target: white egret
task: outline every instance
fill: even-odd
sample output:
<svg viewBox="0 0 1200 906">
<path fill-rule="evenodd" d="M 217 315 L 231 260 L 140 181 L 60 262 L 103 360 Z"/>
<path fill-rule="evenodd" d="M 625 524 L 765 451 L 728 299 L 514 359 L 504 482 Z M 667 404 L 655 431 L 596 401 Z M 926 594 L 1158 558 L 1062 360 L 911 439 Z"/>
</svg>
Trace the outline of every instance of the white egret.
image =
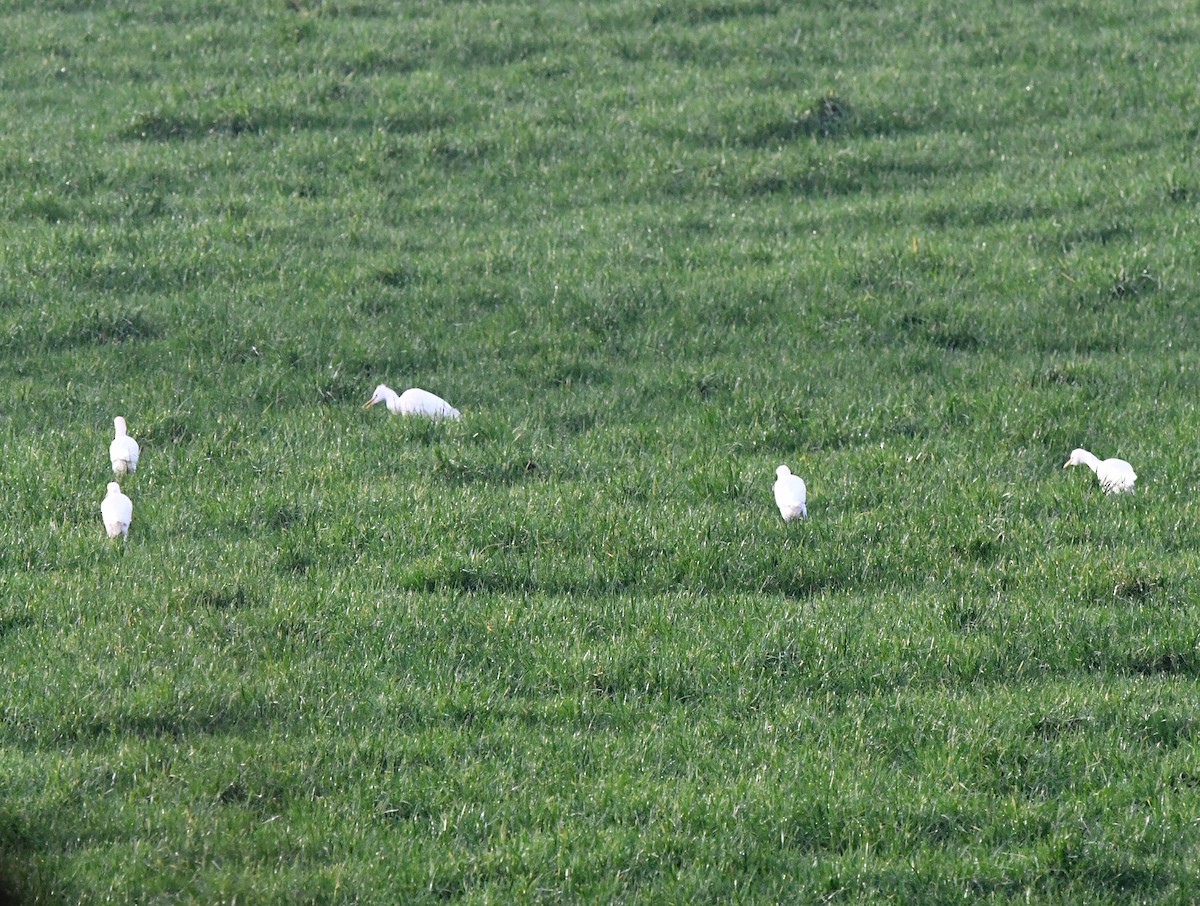
<svg viewBox="0 0 1200 906">
<path fill-rule="evenodd" d="M 780 465 L 776 471 L 777 479 L 773 487 L 775 500 L 785 521 L 806 517 L 806 484 L 799 476 L 793 475 L 787 465 Z"/>
<path fill-rule="evenodd" d="M 107 494 L 101 505 L 101 512 L 104 524 L 109 538 L 126 537 L 132 518 L 132 503 L 129 497 L 123 493 L 118 482 L 114 481 L 107 484 Z"/>
<path fill-rule="evenodd" d="M 1073 451 L 1063 468 L 1076 465 L 1087 465 L 1095 474 L 1103 490 L 1109 494 L 1133 491 L 1137 476 L 1129 462 L 1115 458 L 1101 460 L 1085 449 L 1078 448 Z"/>
<path fill-rule="evenodd" d="M 139 456 L 139 445 L 132 437 L 128 436 L 126 420 L 119 416 L 114 419 L 115 437 L 111 443 L 109 449 L 112 468 L 115 474 L 119 475 L 135 472 Z"/>
<path fill-rule="evenodd" d="M 460 419 L 461 413 L 441 397 L 419 388 L 412 388 L 399 395 L 386 385 L 380 384 L 375 390 L 370 400 L 364 406 L 365 410 L 377 403 L 384 402 L 389 412 L 393 414 L 420 416 L 436 419 Z"/>
</svg>

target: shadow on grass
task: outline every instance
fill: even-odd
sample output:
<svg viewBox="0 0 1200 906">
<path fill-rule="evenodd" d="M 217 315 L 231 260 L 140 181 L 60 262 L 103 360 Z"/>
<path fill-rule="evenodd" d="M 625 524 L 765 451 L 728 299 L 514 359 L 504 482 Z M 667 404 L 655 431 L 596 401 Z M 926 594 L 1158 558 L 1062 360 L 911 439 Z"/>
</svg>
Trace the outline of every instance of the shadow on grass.
<svg viewBox="0 0 1200 906">
<path fill-rule="evenodd" d="M 21 629 L 28 627 L 34 624 L 33 618 L 26 614 L 7 616 L 0 617 L 0 642 Z"/>
<path fill-rule="evenodd" d="M 803 572 L 789 576 L 771 577 L 757 588 L 744 590 L 779 594 L 787 598 L 802 600 L 816 598 L 826 594 L 837 594 L 853 590 L 861 591 L 874 585 L 869 578 L 859 574 L 852 576 L 847 573 L 831 572 Z"/>
<path fill-rule="evenodd" d="M 741 142 L 752 147 L 770 147 L 811 137 L 828 138 L 858 127 L 866 126 L 869 131 L 873 131 L 869 125 L 861 121 L 848 102 L 832 93 L 820 98 L 805 110 L 794 116 L 767 120 L 751 127 L 740 135 Z"/>
<path fill-rule="evenodd" d="M 651 25 L 678 25 L 693 26 L 712 24 L 741 19 L 773 16 L 779 12 L 781 4 L 764 0 L 727 0 L 723 2 L 693 3 L 665 3 L 656 6 L 650 17 Z"/>
<path fill-rule="evenodd" d="M 157 141 L 192 141 L 213 136 L 237 137 L 243 135 L 252 135 L 275 129 L 289 130 L 293 129 L 322 128 L 328 124 L 323 119 L 285 108 L 259 108 L 238 105 L 227 109 L 204 112 L 163 111 L 139 114 L 120 134 L 120 138 L 128 140 Z"/>
<path fill-rule="evenodd" d="M 235 734 L 245 731 L 259 732 L 264 724 L 270 705 L 254 702 L 235 704 L 222 704 L 209 708 L 193 702 L 181 701 L 170 707 L 151 709 L 143 713 L 116 712 L 109 714 L 89 715 L 72 724 L 63 726 L 53 735 L 56 742 L 86 742 L 109 739 L 166 739 L 177 740 L 190 737 Z"/>
<path fill-rule="evenodd" d="M 1143 676 L 1177 676 L 1194 678 L 1200 676 L 1200 656 L 1194 646 L 1190 649 L 1151 652 L 1133 659 L 1127 667 L 1133 673 Z"/>
<path fill-rule="evenodd" d="M 544 477 L 541 466 L 531 457 L 520 456 L 501 462 L 490 461 L 473 463 L 447 456 L 439 450 L 435 454 L 435 462 L 432 474 L 439 480 L 452 485 L 466 485 L 478 483 L 485 485 L 511 485 Z"/>
<path fill-rule="evenodd" d="M 21 820 L 16 817 L 7 806 L 0 810 L 0 906 L 17 906 L 35 899 L 30 883 L 31 864 L 39 849 L 38 842 Z"/>
<path fill-rule="evenodd" d="M 256 596 L 242 585 L 238 584 L 231 587 L 205 587 L 192 590 L 188 595 L 187 599 L 189 606 L 209 608 L 219 610 L 241 609 L 256 603 Z"/>
<path fill-rule="evenodd" d="M 619 561 L 564 554 L 550 562 L 536 559 L 538 550 L 553 542 L 528 534 L 509 536 L 504 546 L 535 557 L 518 556 L 512 560 L 413 560 L 397 585 L 410 591 L 485 594 L 607 595 L 621 593 L 658 594 L 681 591 L 730 594 L 773 594 L 796 600 L 809 600 L 853 591 L 858 593 L 901 584 L 885 565 L 847 563 L 774 575 L 748 567 L 731 573 L 726 563 L 690 564 L 683 558 L 648 548 Z"/>
<path fill-rule="evenodd" d="M 807 103 L 799 102 L 791 109 L 747 109 L 746 104 L 731 105 L 717 112 L 707 124 L 677 134 L 675 125 L 667 128 L 666 133 L 670 138 L 685 141 L 702 148 L 723 148 L 731 144 L 752 149 L 770 149 L 807 141 L 823 141 L 831 139 L 873 138 L 906 134 L 928 129 L 938 113 L 931 109 L 906 111 L 862 108 L 836 93 L 830 92 L 815 97 Z"/>
<path fill-rule="evenodd" d="M 27 353 L 34 349 L 44 352 L 65 350 L 107 344 L 117 344 L 131 341 L 157 339 L 161 334 L 159 326 L 140 309 L 103 311 L 95 308 L 88 313 L 77 316 L 69 320 L 40 327 L 34 321 L 14 331 L 0 347 L 17 354 Z"/>
</svg>

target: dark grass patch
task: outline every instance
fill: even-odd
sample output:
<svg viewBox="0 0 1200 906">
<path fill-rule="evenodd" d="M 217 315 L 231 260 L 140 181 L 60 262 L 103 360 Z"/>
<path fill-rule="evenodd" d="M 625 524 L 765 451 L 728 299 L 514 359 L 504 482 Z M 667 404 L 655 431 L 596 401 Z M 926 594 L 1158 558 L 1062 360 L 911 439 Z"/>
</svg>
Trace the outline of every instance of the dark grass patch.
<svg viewBox="0 0 1200 906">
<path fill-rule="evenodd" d="M 952 554 L 957 557 L 979 563 L 992 563 L 1001 556 L 1005 539 L 1003 533 L 995 535 L 979 535 L 967 540 L 952 543 L 950 549 Z"/>
<path fill-rule="evenodd" d="M 0 548 L 0 563 L 7 567 L 36 572 L 47 572 L 56 568 L 58 544 L 48 547 L 44 544 L 31 538 L 22 538 L 11 544 Z"/>
<path fill-rule="evenodd" d="M 445 386 L 427 377 L 445 370 L 450 354 L 448 344 L 432 343 L 424 335 L 407 333 L 381 344 L 373 344 L 344 358 L 340 366 L 347 376 L 362 380 L 363 403 L 367 400 L 376 383 L 384 383 L 400 394 L 410 387 L 417 386 L 444 397 L 453 405 L 457 403 Z M 369 414 L 376 418 L 388 414 L 385 405 L 375 405 Z M 396 419 L 397 424 L 415 425 L 419 422 L 434 424 L 425 419 Z M 315 350 L 311 355 L 315 364 L 323 367 L 328 360 L 323 361 Z M 418 381 L 417 376 L 425 376 Z"/>
<path fill-rule="evenodd" d="M 189 142 L 215 137 L 233 138 L 264 133 L 330 128 L 334 124 L 332 120 L 311 111 L 277 107 L 258 107 L 246 104 L 208 111 L 158 111 L 138 114 L 118 134 L 121 139 L 151 142 Z"/>
<path fill-rule="evenodd" d="M 170 414 L 148 424 L 140 433 L 143 442 L 149 442 L 151 446 L 158 445 L 162 446 L 184 444 L 196 440 L 199 434 L 196 418 L 189 414 Z"/>
<path fill-rule="evenodd" d="M 53 195 L 40 192 L 35 192 L 27 195 L 12 208 L 12 216 L 16 219 L 29 219 L 42 221 L 49 224 L 56 224 L 72 220 L 76 215 L 75 208 Z"/>
<path fill-rule="evenodd" d="M 942 205 L 926 211 L 922 217 L 925 224 L 938 229 L 969 228 L 985 228 L 1001 224 L 1010 224 L 1035 220 L 1044 214 L 1030 201 L 1004 201 L 996 199 L 988 199 Z"/>
<path fill-rule="evenodd" d="M 926 331 L 926 336 L 932 344 L 944 350 L 956 352 L 968 352 L 978 350 L 984 343 L 977 328 L 971 325 L 963 323 L 950 324 L 946 323 L 938 323 L 929 326 Z"/>
<path fill-rule="evenodd" d="M 284 778 L 272 776 L 269 770 L 249 765 L 240 768 L 237 777 L 224 784 L 214 796 L 214 801 L 220 805 L 244 808 L 260 818 L 268 820 L 278 816 L 287 809 L 293 797 L 299 793 L 300 789 L 288 783 Z M 310 786 L 303 791 L 305 800 L 314 801 L 323 797 L 322 789 Z"/>
<path fill-rule="evenodd" d="M 587 676 L 583 686 L 588 693 L 613 702 L 622 702 L 655 700 L 684 703 L 701 698 L 703 694 L 687 669 L 665 665 L 657 659 L 618 655 L 594 667 Z"/>
<path fill-rule="evenodd" d="M 44 850 L 46 842 L 30 823 L 19 816 L 10 803 L 4 803 L 0 808 L 0 906 L 18 906 L 34 902 L 32 885 L 26 883 L 32 858 Z"/>
<path fill-rule="evenodd" d="M 231 111 L 207 117 L 175 113 L 148 113 L 137 116 L 121 134 L 121 138 L 151 141 L 185 141 L 217 135 L 235 137 L 243 134 L 260 132 L 265 128 L 264 121 L 248 111 Z"/>
<path fill-rule="evenodd" d="M 1115 298 L 1136 297 L 1156 291 L 1161 288 L 1161 280 L 1146 268 L 1131 273 L 1121 266 L 1114 278 L 1108 293 Z"/>
<path fill-rule="evenodd" d="M 1200 652 L 1194 644 L 1191 648 L 1168 650 L 1150 651 L 1130 660 L 1128 667 L 1130 672 L 1144 676 L 1172 676 L 1195 677 L 1200 675 Z"/>
<path fill-rule="evenodd" d="M 1179 182 L 1173 178 L 1169 178 L 1165 193 L 1166 197 L 1170 202 L 1178 204 L 1184 204 L 1190 201 L 1194 196 L 1194 192 L 1190 184 Z"/>
<path fill-rule="evenodd" d="M 305 519 L 305 513 L 300 507 L 289 504 L 276 504 L 267 508 L 264 515 L 264 524 L 273 531 L 285 532 L 295 526 L 303 523 Z"/>
<path fill-rule="evenodd" d="M 248 807 L 259 813 L 265 813 L 281 809 L 285 804 L 284 788 L 278 784 L 271 784 L 265 788 L 258 786 L 252 789 L 241 781 L 234 781 L 221 790 L 216 798 L 221 805 L 236 805 Z"/>
<path fill-rule="evenodd" d="M 911 108 L 906 110 L 864 109 L 838 94 L 829 92 L 806 102 L 799 98 L 789 110 L 786 103 L 775 100 L 723 105 L 709 120 L 663 123 L 662 130 L 664 136 L 691 146 L 711 150 L 735 147 L 761 151 L 789 149 L 807 156 L 813 170 L 831 176 L 837 174 L 842 155 L 829 156 L 835 146 L 852 140 L 878 140 L 928 129 L 938 112 Z M 852 155 L 865 163 L 864 174 L 876 167 L 881 173 L 887 162 L 898 171 L 904 166 L 893 157 L 896 149 L 881 140 L 862 147 L 863 153 Z M 735 173 L 738 162 L 728 161 L 708 174 L 725 183 Z M 996 209 L 996 216 L 1003 215 L 1003 209 Z M 982 208 L 978 216 L 987 216 Z M 742 159 L 741 166 L 751 162 Z"/>
<path fill-rule="evenodd" d="M 414 285 L 418 285 L 423 282 L 419 267 L 402 264 L 376 271 L 374 278 L 378 283 L 390 289 L 397 290 L 402 290 Z"/>
<path fill-rule="evenodd" d="M 316 398 L 323 404 L 330 406 L 339 406 L 355 402 L 360 405 L 368 399 L 368 392 L 363 389 L 369 386 L 367 379 L 346 373 L 341 367 L 329 369 L 316 380 L 314 391 Z"/>
<path fill-rule="evenodd" d="M 36 323 L 23 324 L 9 336 L 8 343 L 15 353 L 28 351 L 30 345 L 48 351 L 60 351 L 96 345 L 119 344 L 156 339 L 161 335 L 161 325 L 141 308 L 126 310 L 103 310 L 94 308 L 89 311 L 60 322 L 53 322 L 40 328 Z"/>
<path fill-rule="evenodd" d="M 533 593 L 543 590 L 527 571 L 511 566 L 504 570 L 490 568 L 485 564 L 475 565 L 442 562 L 413 564 L 399 583 L 400 587 L 423 592 L 458 592 L 470 594 L 493 593 Z"/>
<path fill-rule="evenodd" d="M 789 575 L 775 576 L 770 577 L 761 583 L 761 591 L 780 594 L 792 599 L 805 600 L 865 587 L 871 584 L 862 573 L 848 569 L 838 570 L 798 570 Z"/>
<path fill-rule="evenodd" d="M 979 349 L 984 343 L 980 329 L 968 321 L 966 317 L 932 309 L 921 309 L 906 313 L 899 318 L 897 325 L 902 333 L 918 336 L 938 348 L 953 352 L 971 352 Z"/>
<path fill-rule="evenodd" d="M 432 475 L 441 481 L 453 485 L 488 484 L 508 485 L 548 477 L 544 467 L 534 458 L 521 454 L 498 461 L 493 460 L 485 461 L 454 457 L 438 449 L 435 453 L 435 458 Z"/>
<path fill-rule="evenodd" d="M 186 597 L 188 605 L 195 608 L 206 608 L 216 610 L 230 610 L 246 608 L 256 603 L 256 595 L 241 584 L 232 586 L 214 587 L 207 586 L 191 590 Z"/>
<path fill-rule="evenodd" d="M 1183 715 L 1163 710 L 1157 710 L 1145 716 L 1140 727 L 1141 736 L 1151 745 L 1175 748 L 1185 745 L 1192 745 L 1200 734 L 1200 720 L 1190 715 Z"/>
<path fill-rule="evenodd" d="M 1047 367 L 1036 372 L 1029 379 L 1030 386 L 1035 388 L 1048 387 L 1078 387 L 1091 383 L 1092 370 L 1088 367 L 1072 364 Z"/>
<path fill-rule="evenodd" d="M 1128 241 L 1133 237 L 1133 227 L 1128 221 L 1118 220 L 1093 226 L 1080 227 L 1060 236 L 1056 243 L 1062 252 L 1067 253 L 1081 246 L 1096 244 L 1101 246 Z"/>
<path fill-rule="evenodd" d="M 40 302 L 40 297 L 36 292 L 29 289 L 0 284 L 0 310 L 8 310 L 34 306 Z"/>
<path fill-rule="evenodd" d="M 852 128 L 858 118 L 848 102 L 832 93 L 821 97 L 796 116 L 761 123 L 738 133 L 742 143 L 755 147 L 765 147 L 788 143 L 804 138 L 829 138 Z"/>
<path fill-rule="evenodd" d="M 784 676 L 799 670 L 805 669 L 805 664 L 812 658 L 806 658 L 804 654 L 800 652 L 794 640 L 781 648 L 766 653 L 751 665 L 753 670 L 769 675 Z"/>
<path fill-rule="evenodd" d="M 24 628 L 34 625 L 34 621 L 32 617 L 26 614 L 20 615 L 8 615 L 0 616 L 0 643 L 2 643 Z"/>
<path fill-rule="evenodd" d="M 545 386 L 565 389 L 580 385 L 587 386 L 606 383 L 610 374 L 609 367 L 593 359 L 558 359 L 545 362 L 538 370 L 537 379 Z"/>
<path fill-rule="evenodd" d="M 777 195 L 827 198 L 877 191 L 912 190 L 918 187 L 928 190 L 945 180 L 946 168 L 937 160 L 916 155 L 894 155 L 885 153 L 873 158 L 855 159 L 832 156 L 819 159 L 775 159 L 759 162 L 748 162 L 745 166 L 730 172 L 710 190 L 736 201 L 767 200 Z M 690 178 L 676 176 L 662 186 L 665 196 L 692 195 L 708 188 L 692 174 Z"/>
<path fill-rule="evenodd" d="M 1061 716 L 1051 715 L 1039 719 L 1030 727 L 1029 737 L 1042 741 L 1050 741 L 1085 731 L 1093 725 L 1094 721 L 1090 718 L 1078 715 L 1068 716 Z"/>
<path fill-rule="evenodd" d="M 724 2 L 691 3 L 673 0 L 657 4 L 650 16 L 650 24 L 655 25 L 673 25 L 700 26 L 714 24 L 751 17 L 759 17 L 775 15 L 779 12 L 779 4 L 768 0 L 728 0 Z"/>
<path fill-rule="evenodd" d="M 90 263 L 79 261 L 69 265 L 68 278 L 74 286 L 106 295 L 114 295 L 134 293 L 145 294 L 180 288 L 198 278 L 199 274 L 188 262 L 133 257 L 126 261 L 100 261 Z"/>
<path fill-rule="evenodd" d="M 448 138 L 442 138 L 432 142 L 427 148 L 426 159 L 432 165 L 448 168 L 463 168 L 487 161 L 496 151 L 488 141 L 480 140 L 471 142 Z"/>
<path fill-rule="evenodd" d="M 733 387 L 727 376 L 716 374 L 706 374 L 698 378 L 694 379 L 693 386 L 694 393 L 702 400 L 709 401 L 717 397 L 726 395 Z"/>
<path fill-rule="evenodd" d="M 600 424 L 600 417 L 595 411 L 584 409 L 577 409 L 568 412 L 563 415 L 559 423 L 560 430 L 569 435 L 582 435 L 592 431 Z"/>
<path fill-rule="evenodd" d="M 1112 592 L 1113 597 L 1133 603 L 1143 603 L 1154 596 L 1165 587 L 1165 582 L 1161 577 L 1136 573 L 1120 574 L 1115 580 Z"/>
<path fill-rule="evenodd" d="M 302 576 L 318 565 L 317 557 L 308 545 L 289 539 L 281 545 L 276 558 L 276 568 L 279 572 L 289 575 Z"/>
<path fill-rule="evenodd" d="M 387 823 L 405 824 L 409 823 L 421 825 L 429 824 L 436 818 L 437 810 L 423 801 L 394 798 L 389 798 L 380 802 L 375 810 L 379 819 Z M 395 768 L 386 768 L 386 772 L 391 773 Z"/>
<path fill-rule="evenodd" d="M 969 632 L 976 629 L 986 619 L 989 609 L 987 605 L 975 600 L 968 600 L 964 597 L 948 603 L 942 607 L 942 615 L 945 625 L 953 631 L 964 632 Z"/>
<path fill-rule="evenodd" d="M 181 701 L 174 706 L 135 712 L 121 710 L 101 715 L 95 719 L 68 723 L 51 734 L 51 738 L 67 741 L 146 739 L 161 739 L 180 740 L 199 736 L 220 735 L 259 728 L 267 716 L 264 712 L 269 706 L 253 702 L 220 705 L 209 707 L 186 701 Z"/>
<path fill-rule="evenodd" d="M 1124 332 L 1104 324 L 1092 323 L 1083 323 L 1072 326 L 1063 325 L 1054 330 L 1049 327 L 1035 336 L 1034 342 L 1035 348 L 1044 352 L 1070 355 L 1077 358 L 1116 353 L 1124 353 L 1127 349 L 1127 342 Z"/>
<path fill-rule="evenodd" d="M 415 135 L 447 128 L 452 125 L 453 119 L 431 107 L 424 108 L 410 108 L 402 110 L 392 110 L 384 114 L 379 121 L 380 128 L 391 135 Z"/>
<path fill-rule="evenodd" d="M 292 650 L 314 650 L 319 648 L 326 638 L 326 633 L 324 629 L 307 619 L 299 617 L 292 617 L 281 621 L 274 627 L 274 634 L 275 640 L 285 647 Z"/>
</svg>

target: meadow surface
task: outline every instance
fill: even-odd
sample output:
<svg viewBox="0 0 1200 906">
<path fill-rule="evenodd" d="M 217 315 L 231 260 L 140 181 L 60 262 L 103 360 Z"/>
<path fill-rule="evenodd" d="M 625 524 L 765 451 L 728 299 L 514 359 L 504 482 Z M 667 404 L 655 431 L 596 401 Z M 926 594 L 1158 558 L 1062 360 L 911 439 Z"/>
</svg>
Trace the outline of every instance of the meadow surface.
<svg viewBox="0 0 1200 906">
<path fill-rule="evenodd" d="M 1198 292 L 1200 9 L 1183 1 L 615 0 L 606 3 L 343 0 L 0 0 L 0 488 L 0 851 L 10 884 L 26 903 L 204 903 L 1191 902 L 1200 872 L 1200 518 Z M 99 520 L 113 415 L 124 415 L 144 454 L 124 484 L 136 507 L 127 544 L 107 542 Z M 439 392 L 465 413 L 459 423 L 412 422 L 360 408 L 378 382 Z M 1074 446 L 1130 460 L 1140 475 L 1136 494 L 1106 498 L 1087 469 L 1061 469 Z M 770 492 L 780 462 L 809 481 L 809 521 L 782 524 Z"/>
</svg>

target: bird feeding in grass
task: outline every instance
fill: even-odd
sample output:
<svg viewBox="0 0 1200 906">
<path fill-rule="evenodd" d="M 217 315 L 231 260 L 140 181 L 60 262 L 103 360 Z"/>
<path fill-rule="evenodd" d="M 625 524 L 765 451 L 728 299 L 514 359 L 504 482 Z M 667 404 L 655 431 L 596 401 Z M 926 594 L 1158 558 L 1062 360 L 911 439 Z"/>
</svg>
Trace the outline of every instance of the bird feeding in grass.
<svg viewBox="0 0 1200 906">
<path fill-rule="evenodd" d="M 372 396 L 364 405 L 365 410 L 378 403 L 385 403 L 389 413 L 410 416 L 419 416 L 436 419 L 458 419 L 462 416 L 459 411 L 439 396 L 419 388 L 412 388 L 399 395 L 386 385 L 380 384 L 375 390 Z"/>
<path fill-rule="evenodd" d="M 120 475 L 135 472 L 139 456 L 139 445 L 127 432 L 127 424 L 123 417 L 117 416 L 114 420 L 115 436 L 109 447 L 111 465 L 115 474 Z"/>
<path fill-rule="evenodd" d="M 1063 468 L 1081 464 L 1089 467 L 1095 474 L 1103 490 L 1108 494 L 1133 491 L 1137 476 L 1129 462 L 1116 458 L 1101 460 L 1085 449 L 1078 448 L 1073 451 Z"/>
<path fill-rule="evenodd" d="M 780 465 L 776 471 L 777 478 L 773 487 L 775 500 L 782 516 L 785 521 L 806 517 L 806 484 L 799 476 L 792 474 L 788 466 Z"/>
<path fill-rule="evenodd" d="M 126 537 L 132 518 L 132 501 L 122 491 L 118 482 L 114 481 L 107 484 L 107 494 L 101 505 L 101 512 L 106 531 L 109 538 Z"/>
</svg>

